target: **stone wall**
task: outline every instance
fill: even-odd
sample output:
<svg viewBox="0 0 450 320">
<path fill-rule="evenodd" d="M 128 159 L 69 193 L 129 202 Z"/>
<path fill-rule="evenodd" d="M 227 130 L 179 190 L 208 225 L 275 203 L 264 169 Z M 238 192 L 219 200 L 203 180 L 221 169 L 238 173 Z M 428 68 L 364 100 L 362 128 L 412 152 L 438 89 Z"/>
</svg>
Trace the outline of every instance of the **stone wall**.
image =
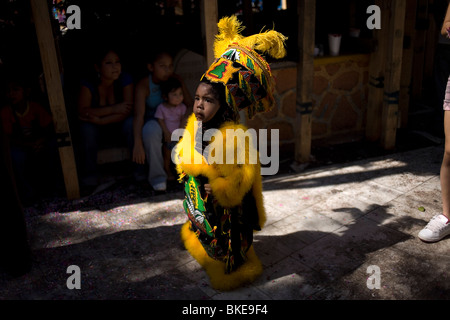
<svg viewBox="0 0 450 320">
<path fill-rule="evenodd" d="M 360 140 L 364 137 L 366 118 L 366 109 L 368 93 L 368 83 L 369 55 L 351 55 L 345 56 L 317 58 L 314 62 L 313 96 L 312 131 L 312 145 L 330 145 Z M 258 114 L 253 120 L 247 120 L 247 126 L 256 129 L 279 129 L 280 149 L 280 158 L 293 157 L 295 148 L 296 104 L 297 69 L 295 63 L 289 62 L 284 62 L 271 65 L 272 70 L 277 82 L 275 98 L 276 104 L 272 111 L 264 114 Z"/>
<path fill-rule="evenodd" d="M 294 156 L 295 144 L 296 108 L 296 94 L 297 72 L 296 64 L 291 62 L 283 62 L 271 66 L 273 74 L 276 80 L 276 90 L 275 94 L 276 104 L 273 109 L 269 112 L 261 114 L 257 114 L 253 119 L 246 122 L 248 126 L 255 129 L 268 129 L 269 133 L 271 129 L 279 129 L 280 151 L 280 158 L 288 158 Z M 270 142 L 270 132 L 268 139 Z"/>
<path fill-rule="evenodd" d="M 368 92 L 368 79 L 369 55 L 354 55 L 338 57 L 317 59 L 314 64 L 313 108 L 312 139 L 315 143 L 323 145 L 343 143 L 362 139 L 365 133 L 366 111 Z"/>
</svg>

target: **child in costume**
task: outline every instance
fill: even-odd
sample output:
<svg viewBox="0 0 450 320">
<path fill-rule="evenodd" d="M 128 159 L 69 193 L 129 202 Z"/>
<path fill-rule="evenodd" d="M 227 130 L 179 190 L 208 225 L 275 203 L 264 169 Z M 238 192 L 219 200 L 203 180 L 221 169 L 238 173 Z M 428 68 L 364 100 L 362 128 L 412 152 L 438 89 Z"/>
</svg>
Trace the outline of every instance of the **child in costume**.
<svg viewBox="0 0 450 320">
<path fill-rule="evenodd" d="M 182 84 L 178 79 L 171 77 L 169 80 L 161 84 L 161 92 L 164 102 L 159 105 L 155 113 L 155 117 L 158 121 L 162 129 L 164 138 L 164 165 L 169 181 L 176 180 L 170 168 L 171 158 L 170 154 L 176 143 L 175 141 L 171 141 L 172 132 L 181 127 L 187 108 L 183 101 L 184 98 Z"/>
<path fill-rule="evenodd" d="M 239 123 L 239 111 L 246 108 L 249 119 L 257 112 L 269 111 L 274 104 L 273 90 L 274 86 L 273 78 L 268 64 L 255 50 L 268 53 L 275 58 L 282 58 L 285 54 L 284 42 L 286 38 L 281 34 L 272 30 L 245 38 L 240 35 L 242 28 L 236 17 L 227 17 L 220 20 L 214 48 L 216 59 L 203 76 L 196 92 L 193 113 L 190 117 L 183 135 L 175 150 L 178 171 L 180 178 L 185 184 L 185 196 L 184 207 L 189 219 L 182 227 L 181 236 L 185 246 L 191 254 L 205 269 L 214 288 L 220 290 L 230 290 L 254 281 L 262 272 L 262 266 L 252 247 L 254 230 L 261 230 L 265 222 L 265 212 L 263 203 L 261 169 L 256 149 L 251 138 L 247 141 L 246 135 L 236 135 L 237 132 L 246 132 L 247 128 Z"/>
</svg>

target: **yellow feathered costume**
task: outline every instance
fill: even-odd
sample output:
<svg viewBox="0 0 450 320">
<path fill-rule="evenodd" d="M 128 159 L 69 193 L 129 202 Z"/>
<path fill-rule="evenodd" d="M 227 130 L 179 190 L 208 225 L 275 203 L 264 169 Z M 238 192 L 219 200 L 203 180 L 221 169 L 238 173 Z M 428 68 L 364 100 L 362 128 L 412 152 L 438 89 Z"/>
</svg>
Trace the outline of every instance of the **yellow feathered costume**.
<svg viewBox="0 0 450 320">
<path fill-rule="evenodd" d="M 262 272 L 263 268 L 253 248 L 253 231 L 263 228 L 266 219 L 263 201 L 261 171 L 258 154 L 252 141 L 237 138 L 231 149 L 227 149 L 227 140 L 231 138 L 229 133 L 246 132 L 247 127 L 232 121 L 222 123 L 218 129 L 221 134 L 216 134 L 208 147 L 210 154 L 200 154 L 196 148 L 199 130 L 193 113 L 189 119 L 183 136 L 175 149 L 178 161 L 176 168 L 181 180 L 185 181 L 185 209 L 190 220 L 182 226 L 181 235 L 185 247 L 206 271 L 214 288 L 220 290 L 231 290 L 254 281 Z M 273 92 L 274 82 L 268 63 L 254 50 L 267 53 L 276 58 L 285 56 L 284 42 L 286 38 L 281 34 L 272 30 L 245 38 L 240 35 L 242 28 L 236 17 L 225 17 L 218 22 L 219 33 L 216 37 L 214 50 L 217 59 L 204 74 L 202 80 L 223 84 L 225 92 L 227 108 L 237 115 L 239 111 L 246 108 L 250 119 L 256 113 L 270 110 L 274 104 Z M 212 197 L 208 199 L 197 184 L 198 180 L 191 178 L 206 179 L 212 190 Z M 234 155 L 234 161 L 230 164 L 226 157 L 232 151 Z M 244 163 L 238 159 L 239 155 L 244 150 Z M 256 155 L 256 160 L 251 155 Z"/>
<path fill-rule="evenodd" d="M 226 157 L 223 153 L 223 164 L 208 164 L 206 159 L 195 150 L 195 115 L 190 115 L 184 136 L 175 148 L 182 159 L 190 152 L 191 160 L 177 165 L 177 170 L 180 175 L 187 175 L 195 177 L 202 176 L 206 177 L 211 185 L 212 193 L 220 206 L 224 208 L 233 208 L 241 204 L 245 195 L 250 192 L 256 201 L 257 223 L 260 229 L 264 225 L 266 218 L 263 204 L 262 189 L 262 182 L 259 162 L 255 164 L 250 164 L 247 157 L 247 164 L 225 164 Z M 251 246 L 247 254 L 247 261 L 235 271 L 227 274 L 225 262 L 210 257 L 199 240 L 196 233 L 190 229 L 191 222 L 187 222 L 182 228 L 181 236 L 186 248 L 190 253 L 205 269 L 214 288 L 221 290 L 230 290 L 252 281 L 262 273 L 262 266 Z M 223 144 L 216 140 L 211 144 L 216 152 L 215 157 L 221 157 L 221 149 L 226 147 L 226 129 L 245 129 L 245 127 L 229 121 L 220 128 L 223 138 Z M 202 157 L 202 164 L 194 164 L 195 157 Z M 250 147 L 248 143 L 247 151 Z"/>
</svg>

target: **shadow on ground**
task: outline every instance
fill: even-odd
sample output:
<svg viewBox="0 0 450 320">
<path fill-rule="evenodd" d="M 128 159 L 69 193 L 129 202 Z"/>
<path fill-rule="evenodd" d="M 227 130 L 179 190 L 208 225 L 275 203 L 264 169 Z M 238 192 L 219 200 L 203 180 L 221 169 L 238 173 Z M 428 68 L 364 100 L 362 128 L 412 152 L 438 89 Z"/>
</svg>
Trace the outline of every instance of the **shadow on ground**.
<svg viewBox="0 0 450 320">
<path fill-rule="evenodd" d="M 163 226 L 146 229 L 120 231 L 66 246 L 33 250 L 34 267 L 31 273 L 21 279 L 29 287 L 25 292 L 21 286 L 8 287 L 8 283 L 1 288 L 3 298 L 28 299 L 209 299 L 213 296 L 203 271 L 183 248 L 179 236 L 181 225 Z M 371 212 L 375 205 L 363 213 L 354 208 L 339 208 L 335 211 L 346 211 L 359 218 L 332 233 L 305 230 L 278 236 L 255 235 L 255 248 L 264 265 L 264 273 L 253 285 L 262 296 L 273 299 L 360 299 L 373 298 L 374 293 L 367 289 L 366 282 L 368 275 L 361 272 L 360 267 L 368 262 L 372 253 L 390 249 L 398 244 L 413 239 L 410 235 L 398 231 L 398 226 L 423 225 L 423 221 L 408 216 L 382 226 L 361 216 Z M 423 256 L 411 256 L 404 253 L 403 259 L 394 266 L 406 273 L 408 283 L 421 283 L 424 278 L 434 277 L 438 280 L 434 263 Z M 431 299 L 449 292 L 449 285 L 444 282 L 425 290 L 421 284 L 411 292 L 417 299 Z M 81 290 L 70 290 L 66 287 L 69 275 L 66 268 L 71 265 L 77 265 L 81 271 Z M 391 216 L 382 208 L 378 207 L 378 213 L 383 220 Z M 389 274 L 384 273 L 382 284 L 389 282 Z M 284 251 L 282 255 L 277 254 L 281 247 Z M 399 296 L 391 298 L 402 298 L 400 291 Z M 386 264 L 381 268 L 386 271 Z M 219 295 L 227 293 L 214 292 Z"/>
</svg>

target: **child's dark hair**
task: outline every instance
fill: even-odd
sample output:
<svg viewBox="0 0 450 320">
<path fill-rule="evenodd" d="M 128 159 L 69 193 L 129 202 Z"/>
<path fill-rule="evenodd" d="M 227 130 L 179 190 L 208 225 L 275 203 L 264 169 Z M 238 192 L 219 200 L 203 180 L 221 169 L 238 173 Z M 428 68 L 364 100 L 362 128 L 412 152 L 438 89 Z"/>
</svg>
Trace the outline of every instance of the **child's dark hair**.
<svg viewBox="0 0 450 320">
<path fill-rule="evenodd" d="M 100 66 L 103 60 L 107 55 L 109 52 L 113 52 L 117 54 L 120 58 L 121 57 L 121 53 L 118 47 L 114 45 L 110 44 L 101 44 L 95 49 L 93 57 L 93 61 L 92 61 L 95 65 Z"/>
<path fill-rule="evenodd" d="M 145 60 L 147 64 L 151 64 L 155 63 L 158 59 L 164 55 L 169 55 L 167 56 L 173 57 L 173 55 L 168 49 L 164 48 L 159 48 L 157 49 L 153 49 L 147 52 L 147 54 L 145 58 Z"/>
<path fill-rule="evenodd" d="M 205 78 L 204 78 L 200 81 L 203 83 L 205 83 L 211 86 L 212 92 L 217 100 L 219 101 L 221 107 L 227 107 L 227 103 L 226 98 L 224 85 L 220 83 L 218 83 L 212 82 Z"/>
<path fill-rule="evenodd" d="M 163 98 L 167 98 L 170 92 L 179 88 L 182 88 L 182 85 L 180 81 L 174 77 L 170 77 L 167 81 L 162 82 L 160 86 L 161 92 Z"/>
<path fill-rule="evenodd" d="M 23 89 L 25 95 L 24 98 L 27 99 L 31 96 L 32 86 L 31 81 L 28 76 L 27 76 L 22 73 L 15 73 L 9 75 L 5 82 L 6 85 L 5 88 L 2 88 L 2 98 L 3 100 L 6 96 L 7 88 L 14 88 L 19 87 Z"/>
<path fill-rule="evenodd" d="M 225 88 L 223 84 L 210 81 L 204 77 L 201 81 L 201 83 L 205 83 L 211 86 L 211 90 L 215 97 L 219 101 L 220 107 L 218 113 L 223 121 L 232 121 L 237 122 L 239 119 L 239 114 L 234 112 L 233 112 L 232 108 L 228 105 L 227 101 Z"/>
</svg>

